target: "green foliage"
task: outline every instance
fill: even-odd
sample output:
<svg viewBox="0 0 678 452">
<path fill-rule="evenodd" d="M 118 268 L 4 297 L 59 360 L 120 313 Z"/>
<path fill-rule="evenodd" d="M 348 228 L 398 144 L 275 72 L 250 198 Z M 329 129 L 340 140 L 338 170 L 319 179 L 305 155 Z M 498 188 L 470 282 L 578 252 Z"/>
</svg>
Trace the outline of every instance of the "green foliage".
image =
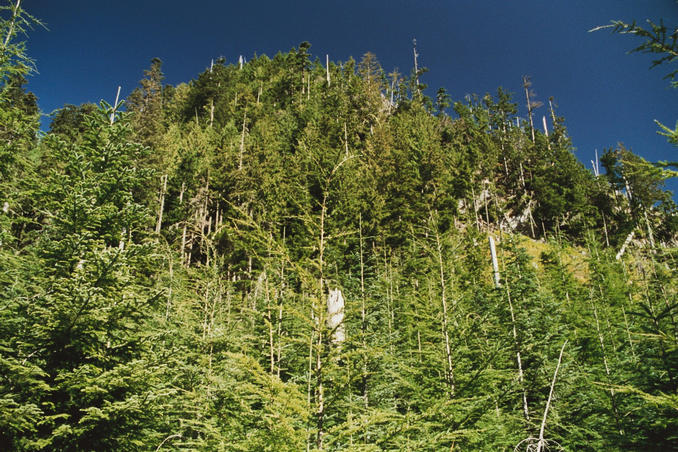
<svg viewBox="0 0 678 452">
<path fill-rule="evenodd" d="M 610 29 L 613 33 L 628 34 L 641 38 L 644 42 L 630 51 L 635 52 L 653 54 L 657 55 L 656 59 L 652 61 L 652 68 L 666 63 L 670 64 L 678 58 L 678 30 L 665 25 L 661 18 L 658 24 L 648 20 L 647 22 L 648 26 L 644 27 L 637 25 L 635 21 L 628 23 L 618 20 L 614 20 L 608 25 L 596 27 L 589 31 L 597 31 L 603 29 Z M 678 70 L 674 70 L 665 77 L 672 80 L 672 86 L 678 86 L 674 80 L 678 74 Z"/>
<path fill-rule="evenodd" d="M 658 121 L 655 120 L 655 122 L 660 128 L 659 134 L 666 136 L 669 142 L 675 145 L 678 145 L 678 122 L 675 128 L 671 129 Z M 674 166 L 676 165 L 671 165 Z"/>
<path fill-rule="evenodd" d="M 88 103 L 79 106 L 71 105 L 67 105 L 55 113 L 50 124 L 49 133 L 62 135 L 63 139 L 69 142 L 77 141 L 81 139 L 87 129 L 86 116 L 91 115 L 97 110 L 97 105 Z"/>
<path fill-rule="evenodd" d="M 35 25 L 43 26 L 41 22 L 26 12 L 21 6 L 21 2 L 6 2 L 10 4 L 0 6 L 0 101 L 4 94 L 7 77 L 26 75 L 34 70 L 34 63 L 27 54 L 24 41 L 17 40 L 17 37 L 24 35 Z"/>
<path fill-rule="evenodd" d="M 637 25 L 635 21 L 628 23 L 618 20 L 614 20 L 608 25 L 596 27 L 589 31 L 597 31 L 603 29 L 609 29 L 614 33 L 629 34 L 642 39 L 642 43 L 630 51 L 649 54 L 656 56 L 652 63 L 651 68 L 665 64 L 670 65 L 678 60 L 678 27 L 667 27 L 661 18 L 659 24 L 647 19 L 647 27 Z M 674 145 L 678 145 L 678 122 L 673 130 L 655 119 L 655 123 L 660 127 L 659 134 L 667 137 L 668 141 Z M 671 80 L 671 87 L 678 88 L 678 68 L 668 73 L 665 78 Z M 666 177 L 676 177 L 676 172 L 671 170 L 665 170 Z M 671 163 L 660 162 L 660 166 L 677 166 Z"/>
<path fill-rule="evenodd" d="M 23 79 L 14 77 L 0 104 L 3 207 L 0 220 L 0 442 L 14 450 L 451 450 L 510 450 L 537 437 L 545 419 L 545 438 L 569 450 L 676 449 L 676 378 L 676 209 L 662 186 L 667 174 L 620 146 L 602 158 L 608 174 L 594 177 L 577 161 L 562 118 L 556 118 L 550 137 L 520 125 L 511 95 L 504 91 L 455 103 L 440 89 L 434 103 L 424 95 L 423 69 L 405 81 L 395 72 L 387 80 L 374 54 L 342 63 L 313 61 L 306 42 L 294 50 L 233 65 L 219 60 L 188 84 L 164 87 L 160 61 L 155 59 L 121 114 L 119 106 L 67 106 L 55 115 L 49 134 L 38 138 L 36 99 L 22 89 Z M 343 295 L 343 341 L 329 322 L 328 295 L 338 289 Z M 498 244 L 496 285 L 488 243 L 490 234 Z"/>
<path fill-rule="evenodd" d="M 163 104 L 166 100 L 163 90 L 163 84 L 164 76 L 162 72 L 162 61 L 157 58 L 153 58 L 149 69 L 144 71 L 145 78 L 140 81 L 141 86 L 132 92 L 127 100 L 127 105 L 128 111 L 135 113 L 132 122 L 136 137 L 138 141 L 152 148 L 158 148 L 160 138 L 165 129 Z M 159 161 L 159 155 L 153 153 L 153 161 Z"/>
</svg>

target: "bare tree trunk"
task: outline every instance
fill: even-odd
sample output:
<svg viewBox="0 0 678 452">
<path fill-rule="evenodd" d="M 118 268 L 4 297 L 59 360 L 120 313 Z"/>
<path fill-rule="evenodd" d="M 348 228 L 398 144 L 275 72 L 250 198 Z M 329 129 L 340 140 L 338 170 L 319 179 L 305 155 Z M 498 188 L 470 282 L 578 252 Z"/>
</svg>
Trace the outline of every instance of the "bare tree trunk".
<svg viewBox="0 0 678 452">
<path fill-rule="evenodd" d="M 476 199 L 474 187 L 472 182 L 471 188 L 472 188 L 473 205 L 475 222 L 476 222 L 477 230 L 480 231 L 480 222 L 478 214 L 477 200 Z"/>
<path fill-rule="evenodd" d="M 413 55 L 414 59 L 415 81 L 415 87 L 417 94 L 420 94 L 419 88 L 418 67 L 418 58 L 419 54 L 417 52 L 417 43 L 416 39 L 413 39 Z"/>
<path fill-rule="evenodd" d="M 597 310 L 591 293 L 590 298 L 590 303 L 593 311 L 596 324 L 596 328 L 601 350 L 605 372 L 609 383 L 611 383 L 611 373 L 608 362 L 605 347 L 603 334 L 601 330 Z M 624 431 L 621 426 L 620 417 L 617 408 L 616 397 L 614 389 L 610 388 L 611 405 L 618 432 L 622 436 L 624 435 Z M 599 284 L 599 290 L 603 291 Z"/>
<path fill-rule="evenodd" d="M 264 290 L 266 302 L 266 316 L 268 325 L 269 341 L 270 374 L 274 376 L 275 370 L 275 354 L 274 335 L 274 331 L 272 309 L 270 297 L 268 277 L 265 275 L 265 286 Z"/>
<path fill-rule="evenodd" d="M 523 87 L 525 90 L 527 105 L 529 119 L 530 123 L 532 143 L 536 142 L 535 141 L 535 132 L 533 120 L 533 113 L 534 109 L 539 107 L 543 104 L 541 102 L 535 101 L 530 97 L 535 95 L 530 89 L 532 85 L 529 76 L 523 76 Z"/>
<path fill-rule="evenodd" d="M 315 329 L 318 327 L 312 327 L 309 337 L 309 357 L 308 362 L 307 385 L 307 403 L 309 414 L 312 407 L 312 390 L 313 368 L 313 351 L 315 336 Z M 311 437 L 310 424 L 309 424 L 307 444 L 307 451 L 310 451 L 311 443 Z M 311 307 L 311 314 L 313 319 L 314 317 L 316 322 L 319 320 L 315 317 L 313 307 Z"/>
<path fill-rule="evenodd" d="M 488 237 L 491 255 L 493 270 L 495 288 L 500 288 L 500 277 L 497 258 L 495 244 L 494 239 L 490 234 Z"/>
<path fill-rule="evenodd" d="M 626 192 L 627 198 L 629 202 L 629 211 L 631 208 L 631 204 L 633 197 L 632 191 L 630 187 L 629 183 L 622 171 L 622 178 L 625 185 Z"/>
<path fill-rule="evenodd" d="M 221 303 L 221 286 L 219 281 L 217 279 L 216 286 L 216 295 L 210 302 L 210 306 L 209 319 L 207 339 L 209 344 L 208 359 L 208 379 L 211 379 L 212 375 L 212 368 L 214 352 L 214 344 L 213 335 L 215 316 L 216 309 Z M 210 386 L 208 386 L 209 391 Z M 209 398 L 209 392 L 208 395 Z"/>
<path fill-rule="evenodd" d="M 560 352 L 559 357 L 552 381 L 550 388 L 550 390 L 541 425 L 540 430 L 537 448 L 537 452 L 541 452 L 544 448 L 545 444 L 544 437 L 544 433 L 546 421 L 552 398 L 556 381 L 557 376 L 562 359 L 563 352 L 568 341 L 566 340 L 563 345 Z"/>
<path fill-rule="evenodd" d="M 172 253 L 168 253 L 169 265 L 169 276 L 168 293 L 167 297 L 166 310 L 165 321 L 167 322 L 169 319 L 171 309 L 173 290 L 172 292 L 173 286 L 173 264 Z"/>
<path fill-rule="evenodd" d="M 207 337 L 209 324 L 209 310 L 210 312 L 209 305 L 209 282 L 207 282 L 205 287 L 205 291 L 203 299 L 203 325 L 202 340 L 205 341 Z"/>
<path fill-rule="evenodd" d="M 553 96 L 549 97 L 549 106 L 552 122 L 552 123 L 555 129 L 556 119 L 553 102 Z"/>
<path fill-rule="evenodd" d="M 324 417 L 325 413 L 324 408 L 324 396 L 323 373 L 322 361 L 321 359 L 323 335 L 319 333 L 317 342 L 318 346 L 318 350 L 316 354 L 317 361 L 316 363 L 317 387 L 317 409 L 316 413 L 317 421 L 317 430 L 316 445 L 318 450 L 323 450 L 324 430 Z"/>
<path fill-rule="evenodd" d="M 629 233 L 622 246 L 616 256 L 616 260 L 620 260 L 623 255 L 624 254 L 627 247 L 631 242 L 632 241 L 635 234 L 635 230 L 634 230 Z"/>
<path fill-rule="evenodd" d="M 394 316 L 392 313 L 393 309 L 392 306 L 393 302 L 392 293 L 392 288 L 393 284 L 392 279 L 392 273 L 391 273 L 386 249 L 384 249 L 384 273 L 386 280 L 387 278 L 388 285 L 386 289 L 386 300 L 387 316 L 388 338 L 389 349 L 392 354 L 393 352 L 393 322 Z"/>
<path fill-rule="evenodd" d="M 388 75 L 392 74 L 392 78 L 391 85 L 390 94 L 389 113 L 394 105 L 394 94 L 397 75 L 395 71 Z"/>
<path fill-rule="evenodd" d="M 326 54 L 326 75 L 327 85 L 329 88 L 331 84 L 329 66 L 329 56 L 330 55 Z"/>
<path fill-rule="evenodd" d="M 243 161 L 245 142 L 244 144 L 245 139 L 246 123 L 246 108 L 244 114 L 243 118 L 242 129 L 240 146 L 239 151 L 239 162 L 238 169 L 241 170 L 243 169 Z"/>
<path fill-rule="evenodd" d="M 531 202 L 528 201 L 528 207 L 527 205 L 529 219 L 530 221 L 531 234 L 533 239 L 536 238 L 535 227 L 536 223 L 535 221 L 532 213 Z"/>
<path fill-rule="evenodd" d="M 116 113 L 119 101 L 119 98 L 121 90 L 121 86 L 118 86 L 115 102 L 113 106 L 113 108 L 110 115 L 110 125 L 113 125 L 115 118 L 115 113 Z M 19 5 L 19 0 L 17 2 L 17 10 Z M 12 22 L 12 25 L 14 25 L 14 22 Z M 7 39 L 8 37 L 9 39 L 9 33 L 8 35 Z"/>
<path fill-rule="evenodd" d="M 332 346 L 334 346 L 336 350 L 341 350 L 342 345 L 345 340 L 344 315 L 344 311 L 345 301 L 342 293 L 340 289 L 332 289 L 329 293 L 327 301 L 327 315 L 326 322 L 328 327 L 328 331 L 331 341 Z"/>
<path fill-rule="evenodd" d="M 517 334 L 517 329 L 514 310 L 511 298 L 509 286 L 510 285 L 506 284 L 506 290 L 509 306 L 512 325 L 512 331 L 516 353 L 516 358 L 518 369 L 518 375 L 520 384 L 522 388 L 523 408 L 524 417 L 527 422 L 529 422 L 529 410 L 527 398 L 527 390 L 525 386 L 520 347 Z"/>
<path fill-rule="evenodd" d="M 125 241 L 127 233 L 127 231 L 125 227 L 123 227 L 121 232 L 120 239 L 118 246 L 120 250 L 124 250 L 125 248 Z M 0 244 L 1 246 L 1 242 L 0 240 Z"/>
<path fill-rule="evenodd" d="M 196 230 L 198 230 L 200 234 L 200 250 L 205 249 L 206 233 L 207 224 L 208 220 L 209 208 L 209 185 L 210 181 L 209 168 L 206 177 L 203 202 L 200 213 L 196 218 Z M 207 251 L 207 256 L 209 256 L 209 251 Z"/>
<path fill-rule="evenodd" d="M 360 278 L 361 300 L 361 338 L 363 354 L 362 383 L 362 390 L 365 407 L 368 407 L 368 392 L 367 387 L 368 383 L 367 374 L 367 364 L 366 341 L 367 326 L 366 321 L 366 306 L 365 293 L 364 270 L 364 253 L 363 246 L 362 223 L 362 214 L 359 215 L 359 234 L 360 256 Z"/>
<path fill-rule="evenodd" d="M 160 233 L 161 229 L 164 207 L 165 197 L 167 186 L 168 175 L 166 174 L 161 177 L 162 185 L 159 200 L 159 204 L 158 217 L 155 230 L 156 234 Z"/>
<path fill-rule="evenodd" d="M 604 213 L 602 215 L 604 230 L 606 245 L 609 249 L 610 244 L 608 235 L 608 231 L 607 227 L 606 220 Z"/>
<path fill-rule="evenodd" d="M 277 331 L 277 336 L 278 340 L 276 353 L 277 371 L 277 375 L 280 379 L 281 369 L 282 343 L 282 330 L 283 308 L 283 304 L 282 293 L 281 297 L 278 303 Z"/>
<path fill-rule="evenodd" d="M 648 238 L 652 249 L 653 251 L 655 248 L 655 243 L 652 228 L 647 214 L 647 210 L 643 207 L 642 206 L 644 218 L 645 221 L 648 234 Z"/>
<path fill-rule="evenodd" d="M 187 224 L 188 223 L 184 222 L 182 234 L 181 251 L 182 265 L 185 261 L 186 257 L 185 255 L 186 253 L 186 249 L 187 229 Z"/>
<path fill-rule="evenodd" d="M 523 80 L 523 87 L 525 91 L 529 120 L 531 131 L 531 137 L 533 144 L 535 141 L 534 125 L 533 123 L 532 104 L 530 98 L 530 94 L 529 90 L 531 83 L 528 77 L 524 75 Z"/>
<path fill-rule="evenodd" d="M 446 371 L 448 383 L 450 390 L 450 397 L 454 397 L 455 393 L 455 389 L 454 372 L 451 349 L 448 328 L 448 310 L 446 294 L 446 285 L 442 253 L 442 245 L 440 239 L 437 223 L 435 226 L 434 224 L 439 269 L 442 310 L 442 323 L 441 327 L 444 341 L 447 365 L 447 371 Z"/>
<path fill-rule="evenodd" d="M 625 308 L 626 307 L 622 306 L 622 311 L 624 319 L 625 327 L 627 335 L 627 338 L 633 359 L 634 363 L 637 363 L 638 359 L 636 354 L 634 345 L 631 337 L 630 328 L 627 317 Z M 629 292 L 628 297 L 630 302 L 632 302 L 631 294 Z"/>
<path fill-rule="evenodd" d="M 323 450 L 324 424 L 324 394 L 322 356 L 324 335 L 322 330 L 324 323 L 322 306 L 321 301 L 324 297 L 324 262 L 325 240 L 325 218 L 327 210 L 327 193 L 324 193 L 321 208 L 319 248 L 319 270 L 320 270 L 318 300 L 319 305 L 316 311 L 318 317 L 317 328 L 316 375 L 317 385 L 316 392 L 317 408 L 316 412 L 317 428 L 316 446 L 319 450 Z"/>
<path fill-rule="evenodd" d="M 282 330 L 283 312 L 283 308 L 285 293 L 285 263 L 284 259 L 281 259 L 280 266 L 280 286 L 278 310 L 277 337 L 278 337 L 277 358 L 277 376 L 280 377 L 281 369 L 282 345 Z M 285 245 L 286 234 L 286 230 L 283 226 L 283 249 Z"/>
</svg>

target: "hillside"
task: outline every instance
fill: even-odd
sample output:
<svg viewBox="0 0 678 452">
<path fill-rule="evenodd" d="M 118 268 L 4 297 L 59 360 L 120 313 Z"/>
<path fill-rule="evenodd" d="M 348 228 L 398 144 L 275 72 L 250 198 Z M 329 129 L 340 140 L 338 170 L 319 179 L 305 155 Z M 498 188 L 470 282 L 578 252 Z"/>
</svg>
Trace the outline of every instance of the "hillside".
<svg viewBox="0 0 678 452">
<path fill-rule="evenodd" d="M 22 47 L 4 47 L 0 69 L 0 203 L 0 442 L 12 450 L 412 450 L 670 450 L 678 447 L 677 215 L 670 193 L 662 188 L 668 174 L 619 144 L 602 154 L 603 174 L 593 174 L 575 157 L 564 119 L 550 102 L 548 117 L 520 117 L 512 94 L 502 90 L 453 102 L 442 88 L 433 99 L 426 95 L 425 70 L 386 74 L 373 54 L 342 62 L 314 59 L 306 42 L 288 52 L 232 63 L 219 59 L 194 79 L 176 86 L 164 85 L 161 60 L 153 59 L 137 89 L 118 105 L 68 105 L 55 114 L 48 133 L 40 135 L 35 97 L 23 89 L 28 66 Z M 496 243 L 496 270 L 489 241 Z"/>
</svg>

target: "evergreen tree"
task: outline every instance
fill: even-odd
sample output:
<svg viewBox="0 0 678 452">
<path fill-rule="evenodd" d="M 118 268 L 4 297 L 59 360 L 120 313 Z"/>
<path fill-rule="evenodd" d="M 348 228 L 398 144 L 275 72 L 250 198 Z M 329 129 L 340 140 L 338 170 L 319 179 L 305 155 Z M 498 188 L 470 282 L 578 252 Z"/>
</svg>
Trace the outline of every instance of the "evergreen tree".
<svg viewBox="0 0 678 452">
<path fill-rule="evenodd" d="M 13 450 L 415 450 L 514 450 L 529 446 L 584 450 L 676 448 L 676 207 L 661 185 L 668 175 L 621 146 L 602 157 L 608 173 L 593 176 L 577 161 L 563 120 L 552 111 L 552 134 L 520 125 L 511 95 L 503 90 L 453 103 L 441 88 L 434 102 L 427 97 L 418 61 L 408 81 L 392 73 L 388 82 L 375 56 L 367 52 L 358 63 L 313 60 L 308 42 L 291 51 L 229 64 L 221 58 L 187 84 L 164 86 L 161 64 L 156 58 L 122 113 L 120 106 L 67 106 L 56 113 L 47 136 L 38 136 L 36 98 L 22 89 L 28 64 L 21 45 L 3 46 L 0 100 L 0 201 L 0 442 Z M 0 27 L 10 43 L 29 19 L 16 4 Z"/>
</svg>

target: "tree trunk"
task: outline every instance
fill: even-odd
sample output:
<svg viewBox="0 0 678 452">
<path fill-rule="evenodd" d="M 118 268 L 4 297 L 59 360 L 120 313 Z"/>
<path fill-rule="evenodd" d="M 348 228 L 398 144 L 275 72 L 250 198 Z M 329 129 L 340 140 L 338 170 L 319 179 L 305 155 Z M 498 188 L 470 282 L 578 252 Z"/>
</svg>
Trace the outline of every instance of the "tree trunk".
<svg viewBox="0 0 678 452">
<path fill-rule="evenodd" d="M 241 135 L 241 140 L 239 150 L 239 161 L 238 170 L 242 170 L 243 168 L 243 161 L 245 141 L 246 121 L 246 109 L 243 116 L 242 130 Z"/>
<path fill-rule="evenodd" d="M 331 84 L 329 66 L 329 56 L 330 55 L 326 54 L 326 75 L 327 85 L 329 88 Z"/>
<path fill-rule="evenodd" d="M 446 294 L 446 284 L 444 270 L 442 251 L 442 246 L 437 225 L 434 225 L 436 241 L 437 253 L 440 281 L 442 312 L 442 322 L 441 327 L 443 335 L 446 356 L 447 366 L 446 372 L 450 393 L 450 397 L 454 397 L 455 391 L 454 370 L 449 336 L 448 327 L 448 310 Z"/>
<path fill-rule="evenodd" d="M 360 256 L 360 278 L 361 300 L 361 338 L 363 355 L 362 378 L 362 391 L 365 407 L 368 408 L 368 393 L 367 388 L 368 384 L 367 369 L 368 365 L 367 361 L 366 344 L 366 332 L 367 334 L 365 288 L 364 275 L 364 253 L 363 246 L 362 223 L 362 214 L 359 215 L 359 234 Z"/>
<path fill-rule="evenodd" d="M 523 410 L 524 416 L 526 421 L 529 422 L 529 410 L 527 398 L 527 390 L 524 381 L 524 375 L 522 365 L 521 352 L 520 345 L 518 340 L 516 323 L 514 310 L 511 298 L 509 286 L 510 285 L 506 284 L 506 292 L 510 311 L 512 326 L 512 332 L 516 354 L 516 358 L 518 370 L 518 376 L 520 384 L 522 388 Z"/>
<path fill-rule="evenodd" d="M 168 175 L 166 174 L 161 177 L 162 185 L 160 194 L 159 199 L 159 205 L 158 216 L 155 230 L 156 234 L 160 233 L 161 229 L 164 207 L 167 184 Z"/>
<path fill-rule="evenodd" d="M 495 244 L 494 239 L 491 235 L 488 236 L 492 262 L 495 287 L 496 288 L 500 288 L 500 277 L 497 258 Z"/>
<path fill-rule="evenodd" d="M 530 98 L 529 88 L 531 84 L 528 77 L 524 75 L 523 80 L 523 85 L 525 92 L 528 112 L 528 116 L 530 124 L 531 133 L 531 137 L 533 144 L 535 141 L 535 136 L 533 120 L 533 116 L 532 112 L 533 112 L 532 106 Z"/>
<path fill-rule="evenodd" d="M 319 245 L 319 268 L 320 272 L 318 288 L 319 287 L 317 300 L 319 305 L 316 310 L 318 318 L 317 321 L 317 339 L 316 362 L 316 382 L 317 380 L 316 395 L 317 407 L 316 412 L 317 430 L 316 445 L 319 450 L 323 449 L 324 426 L 324 395 L 322 355 L 323 351 L 323 341 L 324 337 L 323 330 L 324 320 L 322 317 L 324 311 L 321 306 L 320 303 L 324 296 L 324 267 L 325 235 L 325 220 L 327 209 L 327 193 L 324 193 L 321 208 Z"/>
<path fill-rule="evenodd" d="M 115 114 L 118 106 L 120 93 L 121 91 L 121 86 L 118 86 L 115 102 L 112 109 L 110 116 L 110 125 L 114 125 L 113 124 L 115 120 Z M 19 5 L 19 1 L 17 1 L 17 10 Z M 7 38 L 9 39 L 9 33 Z M 13 26 L 14 22 L 12 22 Z"/>
<path fill-rule="evenodd" d="M 592 293 L 589 298 L 595 320 L 597 333 L 601 349 L 602 357 L 607 379 L 609 384 L 612 384 L 611 373 L 607 358 L 603 334 L 600 326 L 597 309 L 593 300 Z M 622 436 L 624 435 L 624 431 L 621 425 L 620 416 L 617 407 L 616 397 L 614 389 L 610 388 L 609 390 L 612 410 L 618 432 Z M 599 284 L 599 289 L 602 294 L 602 289 Z"/>
<path fill-rule="evenodd" d="M 270 371 L 271 375 L 274 375 L 275 371 L 275 355 L 274 332 L 272 309 L 270 297 L 269 287 L 269 283 L 267 275 L 265 276 L 264 285 L 265 283 L 264 291 L 266 303 L 266 318 L 268 326 L 269 353 Z"/>
<path fill-rule="evenodd" d="M 186 255 L 186 250 L 187 230 L 187 224 L 188 223 L 184 222 L 182 234 L 181 251 L 181 256 L 182 264 L 185 262 L 186 258 L 185 253 Z"/>
<path fill-rule="evenodd" d="M 568 341 L 566 340 L 563 345 L 560 352 L 559 357 L 550 388 L 550 390 L 541 425 L 540 430 L 537 448 L 537 452 L 541 452 L 545 448 L 544 434 L 545 426 L 548 413 L 552 399 L 553 394 L 557 376 L 561 363 L 564 350 L 566 345 Z"/>
</svg>

